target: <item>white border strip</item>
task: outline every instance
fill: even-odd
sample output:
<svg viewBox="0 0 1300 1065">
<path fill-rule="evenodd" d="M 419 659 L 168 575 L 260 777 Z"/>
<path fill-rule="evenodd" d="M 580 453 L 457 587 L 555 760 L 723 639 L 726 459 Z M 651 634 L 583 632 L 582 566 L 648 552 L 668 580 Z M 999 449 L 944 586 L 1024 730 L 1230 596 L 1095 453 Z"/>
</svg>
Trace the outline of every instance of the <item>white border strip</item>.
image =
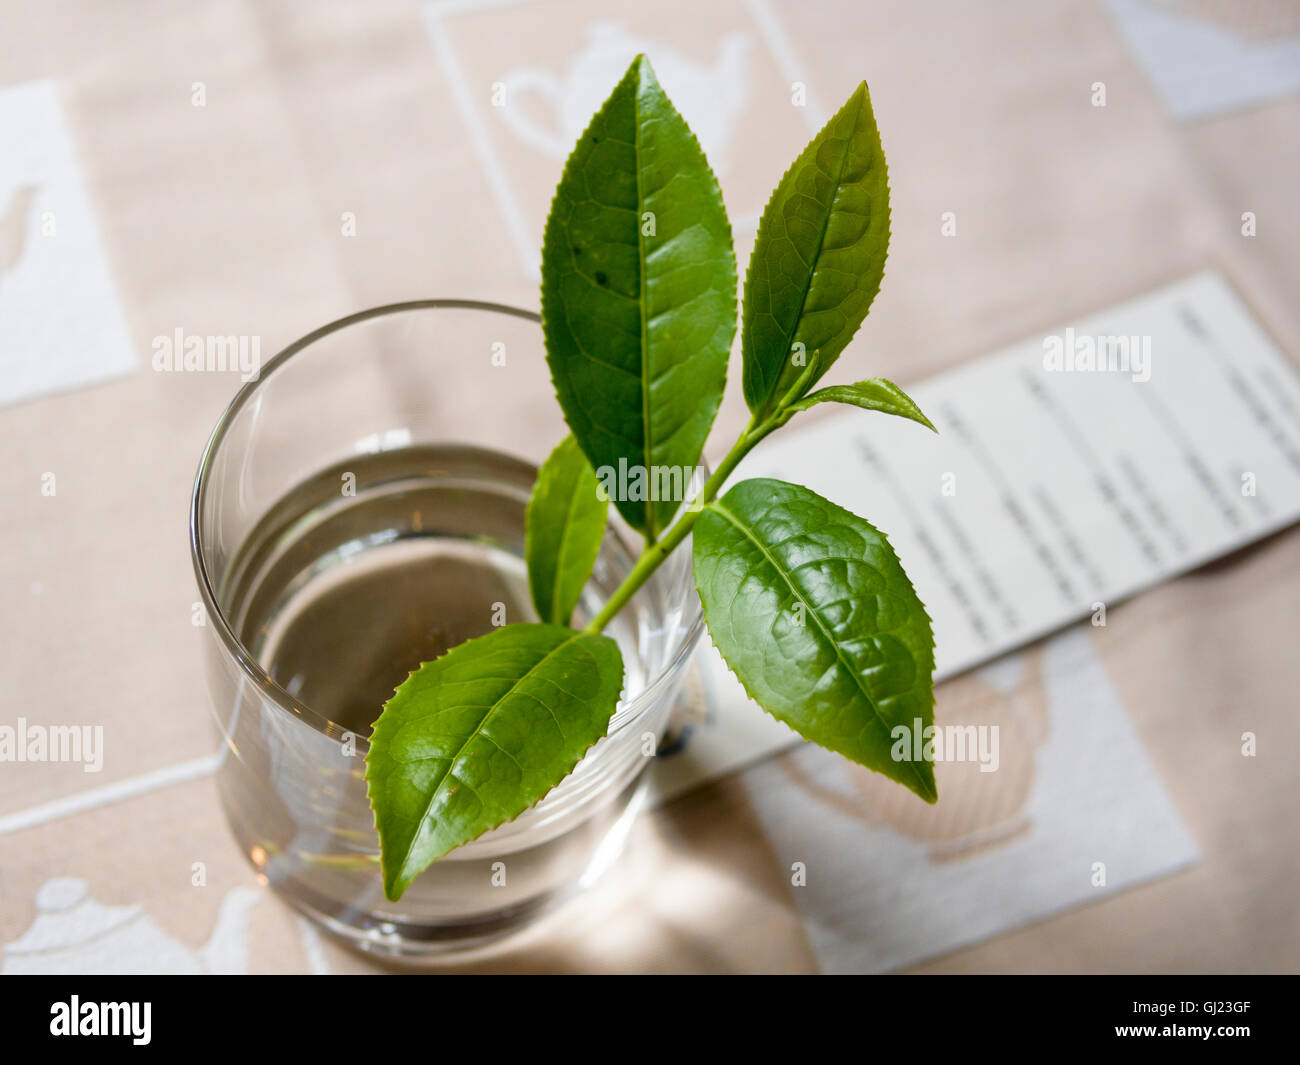
<svg viewBox="0 0 1300 1065">
<path fill-rule="evenodd" d="M 789 83 L 802 82 L 805 87 L 803 114 L 810 132 L 817 133 L 825 123 L 828 117 L 816 99 L 803 72 L 803 65 L 798 59 L 793 46 L 767 0 L 747 0 L 747 5 L 761 37 L 775 61 L 783 76 Z"/>
<path fill-rule="evenodd" d="M 450 5 L 429 4 L 424 11 L 426 24 L 438 61 L 487 178 L 489 185 L 525 270 L 535 279 L 540 279 L 540 252 L 509 186 L 505 171 L 475 106 L 474 99 L 454 49 L 441 21 L 444 12 L 461 13 L 477 9 L 481 6 L 504 6 L 511 0 L 498 0 L 488 5 L 465 3 Z"/>
<path fill-rule="evenodd" d="M 97 788 L 84 791 L 0 817 L 0 836 L 47 823 L 163 788 L 205 777 L 215 772 L 222 760 L 224 750 L 198 759 L 177 764 Z"/>
</svg>

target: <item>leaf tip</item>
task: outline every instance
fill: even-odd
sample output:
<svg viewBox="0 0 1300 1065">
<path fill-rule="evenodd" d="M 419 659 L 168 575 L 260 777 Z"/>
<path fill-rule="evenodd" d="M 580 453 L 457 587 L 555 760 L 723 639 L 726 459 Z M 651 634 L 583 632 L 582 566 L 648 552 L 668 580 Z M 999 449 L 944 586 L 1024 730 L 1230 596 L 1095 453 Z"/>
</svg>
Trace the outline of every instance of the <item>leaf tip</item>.
<svg viewBox="0 0 1300 1065">
<path fill-rule="evenodd" d="M 937 786 L 934 779 L 932 767 L 928 773 L 918 774 L 918 786 L 911 788 L 923 801 L 930 805 L 935 805 L 938 799 Z"/>
<path fill-rule="evenodd" d="M 381 859 L 381 867 L 383 874 L 384 893 L 387 900 L 391 902 L 396 902 L 400 900 L 413 880 L 415 876 L 402 876 L 402 870 L 390 870 L 384 867 Z"/>
<path fill-rule="evenodd" d="M 658 81 L 648 56 L 644 53 L 638 53 L 631 62 L 626 76 L 636 80 L 640 88 L 650 88 L 658 86 Z"/>
</svg>

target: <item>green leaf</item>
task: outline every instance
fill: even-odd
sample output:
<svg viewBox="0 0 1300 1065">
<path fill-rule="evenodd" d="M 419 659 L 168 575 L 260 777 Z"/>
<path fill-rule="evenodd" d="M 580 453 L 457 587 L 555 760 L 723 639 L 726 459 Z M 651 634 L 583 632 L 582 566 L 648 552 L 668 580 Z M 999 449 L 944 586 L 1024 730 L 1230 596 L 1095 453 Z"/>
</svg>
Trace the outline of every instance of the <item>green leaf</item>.
<svg viewBox="0 0 1300 1065">
<path fill-rule="evenodd" d="M 623 666 L 615 641 L 545 624 L 513 624 L 460 645 L 411 674 L 387 703 L 372 732 L 366 770 L 369 797 L 379 834 L 386 895 L 395 901 L 430 863 L 455 848 L 512 819 L 536 803 L 573 770 L 588 749 L 605 734 L 622 686 Z"/>
<path fill-rule="evenodd" d="M 542 314 L 548 364 L 566 421 L 593 468 L 618 470 L 620 460 L 651 475 L 655 467 L 683 470 L 696 465 L 723 392 L 728 356 L 736 324 L 736 270 L 730 228 L 716 181 L 695 138 L 659 86 L 647 59 L 638 57 L 587 128 L 565 166 L 547 221 L 542 252 Z M 681 500 L 614 499 L 625 520 L 652 540 L 666 527 Z"/>
<path fill-rule="evenodd" d="M 792 412 L 803 411 L 823 402 L 836 402 L 907 418 L 923 425 L 934 431 L 938 431 L 910 397 L 897 385 L 883 378 L 871 378 L 848 385 L 827 387 L 809 395 L 786 409 Z"/>
<path fill-rule="evenodd" d="M 799 156 L 781 180 L 763 212 L 745 283 L 742 336 L 744 394 L 751 411 L 761 416 L 769 413 L 794 385 L 812 353 L 818 353 L 817 373 L 804 383 L 805 393 L 833 364 L 865 318 L 881 283 L 888 248 L 890 212 L 887 168 L 866 84 L 862 84 Z"/>
<path fill-rule="evenodd" d="M 894 759 L 894 726 L 904 725 L 911 736 L 919 719 L 922 731 L 933 724 L 933 641 L 929 618 L 884 534 L 860 518 L 803 487 L 767 478 L 743 481 L 702 511 L 694 528 L 694 573 L 711 637 L 724 658 L 756 703 L 804 737 L 902 783 L 930 803 L 937 799 L 932 762 Z"/>
<path fill-rule="evenodd" d="M 541 467 L 526 512 L 525 553 L 533 602 L 541 621 L 557 625 L 567 625 L 596 560 L 603 537 L 609 500 L 601 494 L 597 477 L 571 435 L 558 445 Z"/>
</svg>

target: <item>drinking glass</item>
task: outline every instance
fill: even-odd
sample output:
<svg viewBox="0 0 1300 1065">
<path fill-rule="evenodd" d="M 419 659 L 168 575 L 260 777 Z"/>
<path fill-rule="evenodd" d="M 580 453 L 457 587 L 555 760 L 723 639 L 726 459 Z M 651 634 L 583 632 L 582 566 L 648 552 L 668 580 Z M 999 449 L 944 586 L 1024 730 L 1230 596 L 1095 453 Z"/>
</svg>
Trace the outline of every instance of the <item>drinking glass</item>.
<svg viewBox="0 0 1300 1065">
<path fill-rule="evenodd" d="M 374 308 L 323 326 L 278 353 L 237 395 L 219 421 L 202 456 L 192 496 L 190 534 L 194 568 L 206 613 L 207 691 L 221 747 L 217 786 L 230 829 L 251 863 L 286 901 L 356 947 L 401 959 L 468 949 L 519 929 L 596 879 L 614 860 L 644 797 L 645 773 L 703 628 L 687 544 L 673 553 L 606 630 L 624 654 L 625 689 L 607 734 L 553 792 L 525 814 L 439 859 L 394 903 L 382 893 L 376 834 L 363 778 L 369 731 L 385 700 L 418 664 L 501 623 L 537 620 L 529 599 L 523 551 L 524 512 L 538 464 L 566 433 L 547 372 L 536 314 L 475 301 L 426 300 Z M 575 617 L 577 627 L 596 613 L 635 562 L 637 537 L 614 515 Z"/>
</svg>

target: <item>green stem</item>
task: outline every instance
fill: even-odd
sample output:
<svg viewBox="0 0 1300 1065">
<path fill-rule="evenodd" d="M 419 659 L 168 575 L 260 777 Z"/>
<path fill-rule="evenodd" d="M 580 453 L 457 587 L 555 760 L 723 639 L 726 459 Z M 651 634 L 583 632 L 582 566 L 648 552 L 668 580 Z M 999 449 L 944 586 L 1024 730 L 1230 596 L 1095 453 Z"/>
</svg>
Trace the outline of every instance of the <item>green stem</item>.
<svg viewBox="0 0 1300 1065">
<path fill-rule="evenodd" d="M 819 353 L 815 351 L 800 376 L 767 416 L 760 423 L 755 413 L 739 438 L 689 506 L 659 541 L 648 536 L 645 547 L 632 569 L 601 610 L 582 631 L 590 635 L 599 634 L 644 584 L 658 567 L 690 532 L 700 512 L 712 501 L 735 468 L 754 446 L 774 430 L 784 426 L 794 412 L 790 407 L 801 396 L 817 365 Z"/>
<path fill-rule="evenodd" d="M 777 427 L 775 419 L 770 419 L 757 426 L 752 418 L 749 424 L 718 467 L 708 479 L 697 496 L 664 535 L 656 542 L 648 543 L 632 569 L 601 610 L 582 631 L 593 636 L 601 632 L 645 583 L 657 568 L 690 532 L 699 514 L 715 497 L 736 466 L 756 444 Z"/>
</svg>

